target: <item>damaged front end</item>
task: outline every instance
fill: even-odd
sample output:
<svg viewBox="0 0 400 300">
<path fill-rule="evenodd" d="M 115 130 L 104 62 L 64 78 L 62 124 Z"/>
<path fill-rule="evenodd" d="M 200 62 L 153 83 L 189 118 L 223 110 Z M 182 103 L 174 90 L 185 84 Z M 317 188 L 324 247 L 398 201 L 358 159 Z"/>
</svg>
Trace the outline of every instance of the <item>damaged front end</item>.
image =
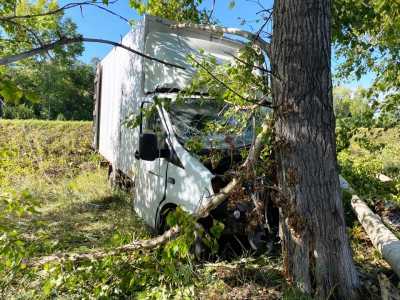
<svg viewBox="0 0 400 300">
<path fill-rule="evenodd" d="M 266 250 L 276 239 L 278 220 L 278 210 L 273 206 L 270 193 L 266 191 L 266 186 L 273 186 L 271 174 L 266 174 L 270 171 L 248 171 L 252 174 L 244 174 L 240 167 L 247 156 L 249 149 L 255 139 L 255 127 L 257 114 L 251 110 L 236 111 L 230 109 L 226 103 L 219 103 L 211 99 L 187 99 L 180 103 L 170 103 L 169 112 L 175 135 L 184 148 L 200 160 L 203 165 L 213 174 L 212 186 L 215 195 L 234 178 L 239 178 L 242 184 L 236 188 L 224 202 L 211 212 L 208 217 L 200 221 L 205 229 L 210 229 L 213 225 L 215 220 L 222 222 L 225 226 L 220 241 L 220 248 L 227 250 L 234 255 L 239 254 L 250 249 L 257 251 Z M 260 118 L 265 117 L 265 113 L 260 112 Z"/>
<path fill-rule="evenodd" d="M 206 228 L 210 228 L 215 220 L 222 222 L 225 226 L 220 241 L 221 252 L 226 256 L 236 256 L 244 252 L 251 250 L 258 252 L 272 251 L 273 245 L 277 240 L 278 228 L 278 210 L 273 204 L 271 196 L 266 187 L 272 185 L 272 180 L 266 175 L 244 179 L 246 174 L 240 174 L 242 184 L 235 189 L 225 201 L 211 212 L 209 216 L 205 220 L 201 220 L 202 225 Z M 213 192 L 217 193 L 229 183 L 234 176 L 238 176 L 234 170 L 242 163 L 242 157 L 238 151 L 220 151 L 219 156 L 219 160 L 211 162 L 211 155 L 207 155 L 203 163 L 214 175 L 212 182 Z"/>
</svg>

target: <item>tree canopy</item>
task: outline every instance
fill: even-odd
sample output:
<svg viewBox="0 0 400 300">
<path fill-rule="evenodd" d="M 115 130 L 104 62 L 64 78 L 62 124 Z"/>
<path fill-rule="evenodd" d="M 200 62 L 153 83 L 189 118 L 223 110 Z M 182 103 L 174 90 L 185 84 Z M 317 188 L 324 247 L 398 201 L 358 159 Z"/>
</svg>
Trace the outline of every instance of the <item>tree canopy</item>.
<svg viewBox="0 0 400 300">
<path fill-rule="evenodd" d="M 333 41 L 335 45 L 336 55 L 340 62 L 338 68 L 337 77 L 341 79 L 358 79 L 367 74 L 373 74 L 374 78 L 373 83 L 369 90 L 368 96 L 371 100 L 371 104 L 381 115 L 387 125 L 399 122 L 400 108 L 400 2 L 391 0 L 335 0 L 333 8 Z"/>
<path fill-rule="evenodd" d="M 4 112 L 6 118 L 44 118 L 91 119 L 93 68 L 77 61 L 78 56 L 82 54 L 84 49 L 82 43 L 75 43 L 64 46 L 56 47 L 51 51 L 47 51 L 42 55 L 19 61 L 11 65 L 0 67 L 0 96 L 4 99 L 5 105 Z M 25 0 L 0 1 L 0 53 L 1 57 L 38 47 L 49 41 L 62 37 L 71 37 L 77 35 L 76 24 L 69 19 L 64 17 L 64 11 L 59 8 L 58 1 L 50 0 L 31 1 Z"/>
</svg>

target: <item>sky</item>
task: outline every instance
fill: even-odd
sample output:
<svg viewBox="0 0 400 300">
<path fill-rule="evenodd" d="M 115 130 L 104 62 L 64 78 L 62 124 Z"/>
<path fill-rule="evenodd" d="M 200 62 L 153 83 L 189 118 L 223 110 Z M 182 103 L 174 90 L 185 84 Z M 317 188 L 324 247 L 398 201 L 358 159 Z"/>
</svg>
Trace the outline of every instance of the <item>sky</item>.
<svg viewBox="0 0 400 300">
<path fill-rule="evenodd" d="M 79 33 L 86 37 L 106 39 L 119 42 L 122 38 L 130 29 L 130 25 L 116 16 L 114 16 L 96 7 L 90 6 L 82 6 L 82 9 L 76 7 L 65 11 L 65 16 L 70 18 L 77 24 Z M 251 31 L 255 31 L 259 28 L 260 24 L 254 22 L 257 18 L 257 12 L 261 10 L 256 0 L 236 0 L 234 9 L 229 9 L 229 4 L 230 0 L 216 0 L 214 14 L 220 24 L 229 27 L 233 27 L 242 28 Z M 86 43 L 84 53 L 80 59 L 85 62 L 90 62 L 92 58 L 96 57 L 101 59 L 110 51 L 111 47 L 103 44 Z M 133 9 L 129 7 L 129 0 L 118 0 L 117 2 L 108 6 L 109 9 L 129 20 L 137 20 L 141 18 Z M 371 74 L 368 74 L 359 81 L 351 81 L 344 84 L 353 89 L 359 86 L 368 87 L 371 83 L 373 78 Z M 272 0 L 260 0 L 264 7 L 268 8 L 272 8 Z M 71 3 L 71 0 L 59 0 L 60 6 Z M 212 0 L 203 0 L 205 6 L 210 7 Z M 240 23 L 244 18 L 247 22 L 244 24 Z M 337 65 L 334 60 L 333 66 Z"/>
</svg>

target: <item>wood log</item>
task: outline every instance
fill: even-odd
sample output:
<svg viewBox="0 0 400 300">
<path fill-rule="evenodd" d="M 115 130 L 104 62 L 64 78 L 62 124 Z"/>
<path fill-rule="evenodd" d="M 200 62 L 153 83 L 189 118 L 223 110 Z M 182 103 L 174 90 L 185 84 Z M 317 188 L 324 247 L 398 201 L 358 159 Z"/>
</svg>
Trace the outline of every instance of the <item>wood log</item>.
<svg viewBox="0 0 400 300">
<path fill-rule="evenodd" d="M 361 200 L 357 195 L 353 195 L 351 200 L 351 204 L 352 208 L 361 224 L 368 235 L 372 243 L 376 247 L 383 257 L 389 264 L 397 275 L 400 277 L 400 242 L 397 238 L 383 223 L 380 217 L 371 210 L 364 201 Z"/>
</svg>

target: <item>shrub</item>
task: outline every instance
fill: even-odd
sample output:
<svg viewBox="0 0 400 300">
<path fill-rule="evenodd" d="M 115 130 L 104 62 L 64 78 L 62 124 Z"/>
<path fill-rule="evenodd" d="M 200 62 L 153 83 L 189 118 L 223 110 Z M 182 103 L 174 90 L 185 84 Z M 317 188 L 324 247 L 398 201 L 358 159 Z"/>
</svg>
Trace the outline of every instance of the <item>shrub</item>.
<svg viewBox="0 0 400 300">
<path fill-rule="evenodd" d="M 32 107 L 30 107 L 24 104 L 21 104 L 16 106 L 12 106 L 8 105 L 4 107 L 4 118 L 7 119 L 32 119 L 36 117 L 35 113 Z"/>
</svg>

